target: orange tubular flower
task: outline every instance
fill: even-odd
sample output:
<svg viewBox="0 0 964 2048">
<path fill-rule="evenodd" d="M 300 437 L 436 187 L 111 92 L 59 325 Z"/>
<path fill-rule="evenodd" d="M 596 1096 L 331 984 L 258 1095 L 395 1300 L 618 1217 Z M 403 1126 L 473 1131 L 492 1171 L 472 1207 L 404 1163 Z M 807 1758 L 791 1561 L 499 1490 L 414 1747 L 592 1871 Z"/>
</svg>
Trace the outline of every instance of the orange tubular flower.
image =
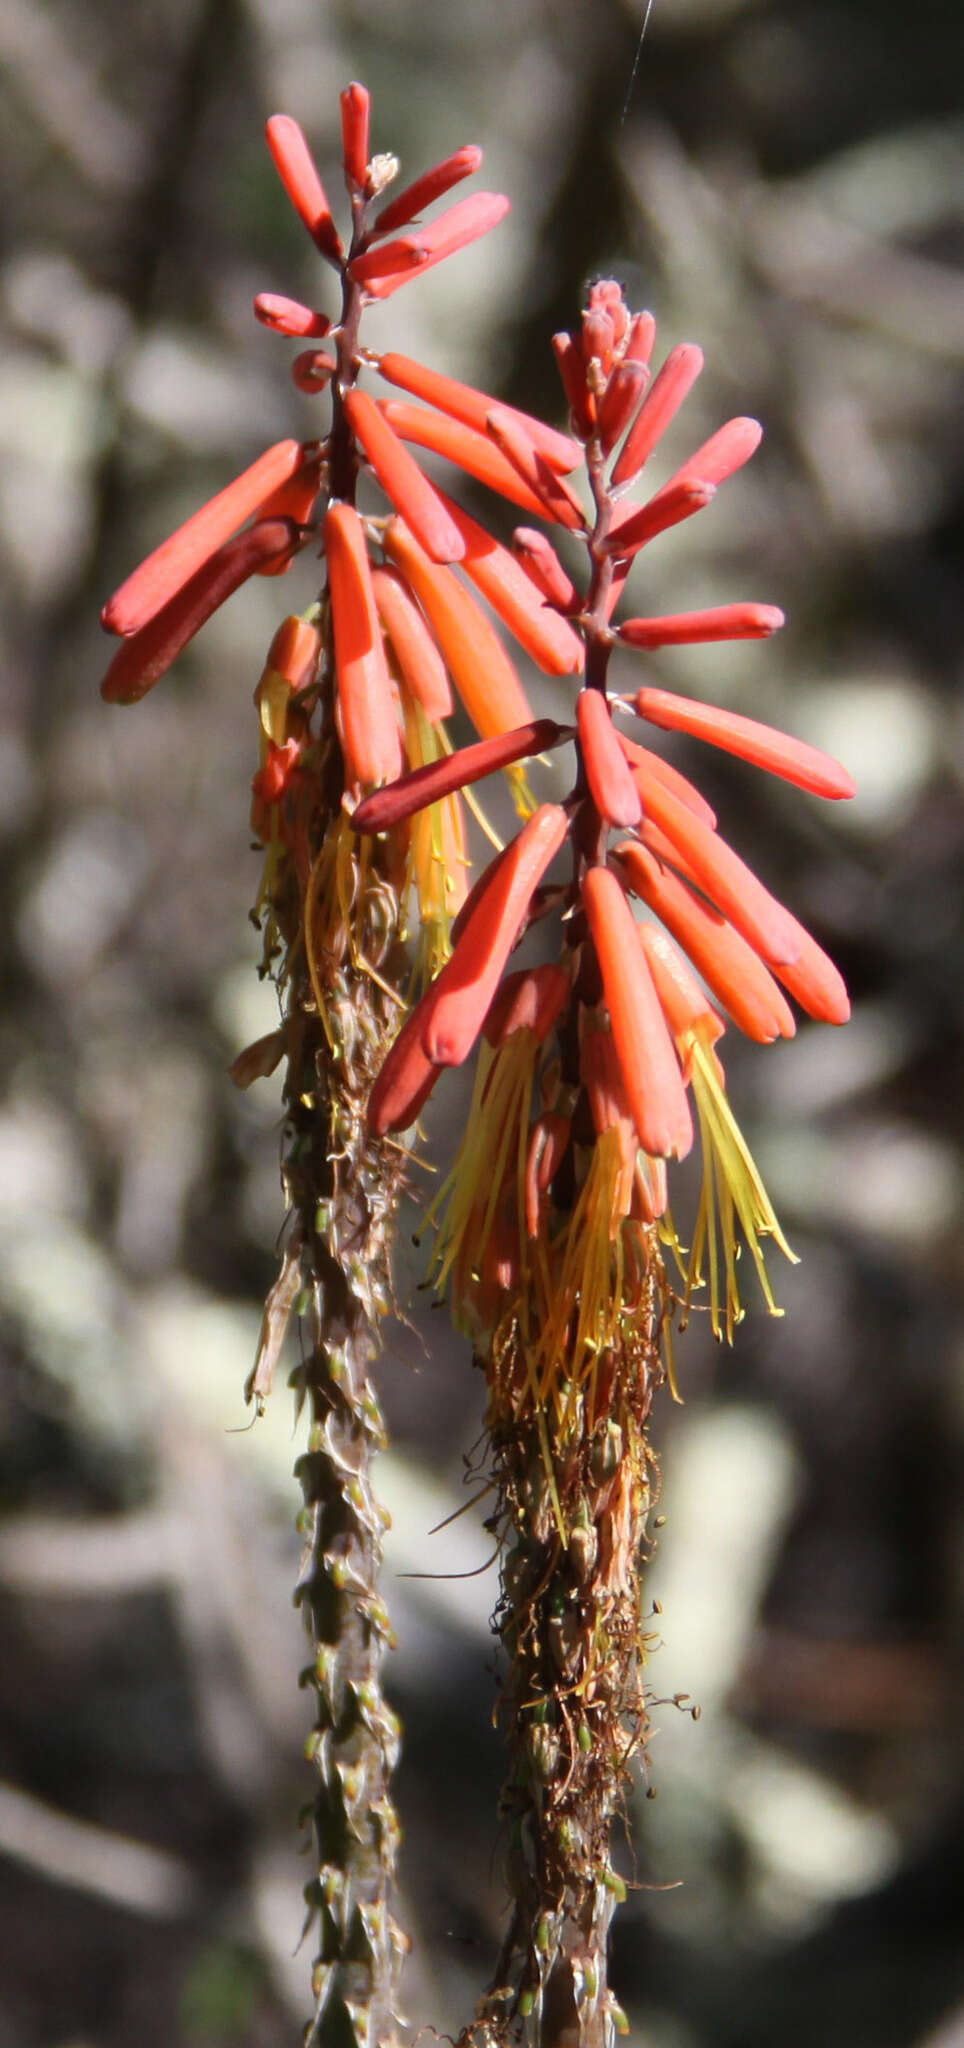
<svg viewBox="0 0 964 2048">
<path fill-rule="evenodd" d="M 298 530 L 290 520 L 274 519 L 259 522 L 229 542 L 190 577 L 171 598 L 149 617 L 147 622 L 123 641 L 102 683 L 101 692 L 106 701 L 129 704 L 139 701 L 162 677 L 206 621 L 242 583 L 270 563 L 289 557 L 300 542 Z"/>
<path fill-rule="evenodd" d="M 290 439 L 276 444 L 165 540 L 123 583 L 103 608 L 100 620 L 107 631 L 126 637 L 137 633 L 171 601 L 193 575 L 214 556 L 248 518 L 263 511 L 277 488 L 291 479 L 301 467 L 306 452 L 301 443 Z"/>
<path fill-rule="evenodd" d="M 614 728 L 607 700 L 601 690 L 583 689 L 577 701 L 577 722 L 580 745 L 590 792 L 600 816 L 613 826 L 628 827 L 638 824 L 643 813 L 640 795 Z"/>
<path fill-rule="evenodd" d="M 349 424 L 363 447 L 379 483 L 433 562 L 448 563 L 462 559 L 466 549 L 460 530 L 436 492 L 368 394 L 357 389 L 345 395 L 344 408 Z"/>
<path fill-rule="evenodd" d="M 633 700 L 638 716 L 664 729 L 681 731 L 714 744 L 817 795 L 833 799 L 850 797 L 856 792 L 853 779 L 842 765 L 817 749 L 756 720 L 725 710 L 701 704 L 659 689 L 642 688 Z"/>
<path fill-rule="evenodd" d="M 636 923 L 618 878 L 606 868 L 590 867 L 582 882 L 582 901 L 599 964 L 617 1055 L 630 1109 L 643 1150 L 655 1157 L 684 1157 L 693 1143 L 693 1130 L 678 1061 L 653 981 L 638 941 Z"/>
<path fill-rule="evenodd" d="M 758 1042 L 770 1043 L 779 1036 L 792 1037 L 796 1029 L 793 1015 L 771 973 L 741 934 L 686 883 L 637 842 L 627 841 L 617 846 L 616 853 L 632 889 L 658 915 L 741 1031 Z"/>
<path fill-rule="evenodd" d="M 484 435 L 493 406 L 491 397 L 448 377 L 444 376 L 401 354 L 388 351 L 378 359 L 378 371 L 389 382 L 424 400 L 441 412 Z M 554 470 L 564 475 L 580 467 L 584 454 L 578 442 L 525 413 L 509 407 L 499 407 L 500 413 L 515 420 L 528 439 Z"/>
<path fill-rule="evenodd" d="M 458 420 L 403 401 L 378 401 L 380 410 L 401 438 L 441 455 L 505 498 L 539 517 L 546 517 L 545 504 L 522 479 L 514 467 L 489 438 Z"/>
<path fill-rule="evenodd" d="M 377 567 L 372 570 L 372 581 L 378 613 L 395 655 L 407 690 L 431 722 L 435 723 L 449 716 L 454 708 L 450 679 L 439 649 L 418 606 L 401 577 L 391 568 Z"/>
<path fill-rule="evenodd" d="M 458 1065 L 465 1059 L 480 1031 L 506 961 L 515 944 L 536 887 L 565 840 L 569 823 L 565 812 L 557 805 L 543 805 L 529 820 L 492 869 L 490 885 L 466 917 L 450 961 L 419 1007 L 423 1011 L 422 1042 L 428 1057 L 438 1065 Z"/>
<path fill-rule="evenodd" d="M 465 545 L 461 566 L 523 648 L 544 672 L 553 675 L 575 674 L 582 668 L 583 644 L 574 629 L 556 611 L 538 602 L 531 580 L 514 557 L 479 524 L 442 494 L 438 493 Z"/>
<path fill-rule="evenodd" d="M 432 627 L 461 701 L 482 737 L 490 737 L 529 723 L 532 716 L 519 678 L 490 623 L 450 570 L 431 561 L 401 520 L 391 519 L 385 535 L 385 547 L 416 595 Z"/>
<path fill-rule="evenodd" d="M 324 537 L 329 573 L 341 733 L 348 789 L 384 784 L 399 775 L 402 765 L 402 751 L 395 704 L 372 587 L 370 565 L 363 527 L 356 511 L 349 504 L 330 504 L 324 520 Z"/>
</svg>

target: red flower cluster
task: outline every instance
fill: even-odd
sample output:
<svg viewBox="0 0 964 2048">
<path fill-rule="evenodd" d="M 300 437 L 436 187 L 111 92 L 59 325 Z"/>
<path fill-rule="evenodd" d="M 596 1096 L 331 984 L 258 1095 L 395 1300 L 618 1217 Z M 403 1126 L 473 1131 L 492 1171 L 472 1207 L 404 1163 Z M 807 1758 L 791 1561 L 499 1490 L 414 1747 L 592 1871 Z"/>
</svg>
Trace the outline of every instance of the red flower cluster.
<svg viewBox="0 0 964 2048">
<path fill-rule="evenodd" d="M 596 516 L 587 514 L 564 476 L 556 445 L 540 447 L 524 425 L 495 405 L 485 415 L 486 443 L 462 407 L 462 426 L 423 409 L 417 435 L 490 483 L 493 448 L 514 471 L 513 496 L 584 539 L 589 559 L 589 589 L 581 598 L 546 535 L 523 527 L 516 533 L 516 556 L 541 598 L 543 619 L 581 637 L 584 672 L 574 728 L 526 724 L 400 780 L 365 800 L 353 815 L 357 831 L 377 831 L 500 766 L 572 736 L 577 746 L 577 779 L 564 806 L 545 806 L 487 871 L 462 915 L 453 958 L 404 1025 L 381 1074 L 370 1112 L 377 1129 L 405 1127 L 442 1066 L 462 1060 L 482 1028 L 502 966 L 539 907 L 544 874 L 565 839 L 572 846 L 572 875 L 561 896 L 566 909 L 583 913 L 584 942 L 595 958 L 617 1059 L 609 1084 L 621 1087 L 639 1148 L 655 1159 L 686 1154 L 694 1136 L 686 1095 L 689 1037 L 696 1032 L 711 1041 L 724 1029 L 695 978 L 664 933 L 636 922 L 628 897 L 637 896 L 674 936 L 715 997 L 741 1029 L 763 1042 L 795 1029 L 780 981 L 811 1015 L 840 1023 L 848 1014 L 846 992 L 832 963 L 718 834 L 711 808 L 681 775 L 614 725 L 605 672 L 613 645 L 640 648 L 771 634 L 783 621 L 776 608 L 744 602 L 694 613 L 609 624 L 633 560 L 646 541 L 710 501 L 718 484 L 746 461 L 761 437 L 756 421 L 729 421 L 643 506 L 626 501 L 621 492 L 638 474 L 700 371 L 700 350 L 676 347 L 651 383 L 647 366 L 655 331 L 650 315 L 630 316 L 616 284 L 595 285 L 579 333 L 554 338 L 575 434 L 584 448 Z M 748 718 L 643 686 L 631 702 L 640 720 L 702 738 L 821 795 L 840 798 L 854 790 L 847 771 L 816 749 Z M 447 384 L 405 364 L 407 386 L 452 412 Z M 490 542 L 491 574 L 506 579 L 488 592 L 508 619 L 506 564 Z M 416 435 L 410 409 L 390 404 L 383 410 L 401 431 Z M 460 1030 L 449 1037 L 437 1032 L 437 1014 L 459 1006 Z M 401 382 L 396 359 L 381 359 L 382 372 Z M 610 831 L 633 834 L 609 848 Z"/>
<path fill-rule="evenodd" d="M 744 417 L 728 421 L 642 504 L 627 495 L 701 371 L 701 350 L 680 344 L 652 378 L 653 317 L 628 311 L 617 283 L 594 284 L 578 332 L 553 337 L 572 430 L 562 433 L 394 351 L 376 357 L 359 346 L 362 311 L 496 225 L 509 202 L 486 192 L 457 202 L 425 225 L 422 212 L 480 166 L 481 152 L 466 146 L 385 202 L 396 160 L 369 154 L 369 98 L 357 84 L 342 93 L 343 159 L 352 230 L 345 246 L 300 128 L 284 115 L 268 122 L 268 143 L 287 193 L 342 290 L 337 317 L 270 293 L 255 299 L 256 316 L 275 331 L 310 343 L 291 366 L 300 389 L 330 395 L 330 429 L 320 440 L 279 442 L 158 548 L 104 607 L 104 625 L 123 639 L 102 687 L 109 700 L 133 702 L 151 688 L 206 619 L 251 574 L 281 574 L 308 543 L 319 540 L 328 571 L 325 593 L 277 634 L 257 693 L 263 734 L 253 821 L 274 856 L 292 854 L 305 896 L 306 939 L 322 861 L 343 862 L 350 833 L 343 818 L 334 855 L 308 855 L 303 818 L 320 736 L 312 714 L 333 704 L 354 833 L 398 832 L 420 897 L 423 962 L 435 977 L 401 1029 L 374 1088 L 369 1118 L 376 1133 L 404 1129 L 415 1118 L 443 1067 L 463 1061 L 482 1032 L 496 1063 L 520 1031 L 542 1066 L 539 1102 L 505 1084 L 517 1119 L 471 1272 L 479 1285 L 485 1250 L 508 1287 L 536 1218 L 546 1228 L 556 1187 L 578 1203 L 588 1184 L 575 1135 L 586 1117 L 612 1170 L 602 1211 L 610 1237 L 621 1219 L 652 1220 L 666 1210 L 665 1161 L 690 1150 L 695 1102 L 704 1146 L 704 1200 L 688 1279 L 705 1243 L 713 1264 L 717 1213 L 730 1272 L 733 1205 L 756 1258 L 758 1233 L 779 1229 L 724 1097 L 716 1045 L 725 1026 L 714 1001 L 741 1030 L 764 1042 L 795 1030 L 784 989 L 813 1017 L 844 1022 L 847 996 L 835 967 L 719 834 L 711 808 L 685 777 L 613 721 L 613 711 L 707 741 L 825 797 L 848 796 L 854 785 L 840 764 L 760 722 L 643 685 L 627 704 L 606 688 L 611 651 L 767 636 L 783 623 L 775 607 L 742 602 L 691 613 L 614 620 L 630 568 L 644 545 L 704 506 L 759 445 L 760 425 Z M 425 477 L 412 448 L 429 450 L 586 550 L 587 576 L 578 589 L 543 526 L 519 525 L 507 549 Z M 462 791 L 495 769 L 508 769 L 526 823 L 467 893 Z M 524 932 L 552 906 L 563 910 L 563 957 L 548 1007 L 536 998 L 540 970 L 522 970 L 524 1023 L 506 1025 L 503 973 Z M 544 673 L 580 678 L 573 721 L 533 720 L 520 678 L 478 595 Z M 576 774 L 565 801 L 534 807 L 518 763 L 572 739 Z M 481 738 L 453 755 L 444 727 L 456 693 Z M 357 507 L 361 476 L 378 483 L 391 508 L 387 519 Z M 373 398 L 357 381 L 369 366 L 405 397 Z M 568 873 L 550 873 L 566 847 Z"/>
</svg>

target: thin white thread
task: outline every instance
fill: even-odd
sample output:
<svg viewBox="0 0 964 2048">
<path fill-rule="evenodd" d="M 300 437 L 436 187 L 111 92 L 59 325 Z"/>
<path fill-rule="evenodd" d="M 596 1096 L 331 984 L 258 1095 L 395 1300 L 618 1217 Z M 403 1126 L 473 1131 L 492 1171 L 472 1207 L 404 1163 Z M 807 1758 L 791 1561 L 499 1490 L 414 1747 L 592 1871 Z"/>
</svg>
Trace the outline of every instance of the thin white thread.
<svg viewBox="0 0 964 2048">
<path fill-rule="evenodd" d="M 653 0 L 646 0 L 645 12 L 636 48 L 628 87 L 620 118 L 620 127 L 624 124 L 628 113 L 638 72 L 643 42 L 645 37 L 653 5 Z"/>
</svg>

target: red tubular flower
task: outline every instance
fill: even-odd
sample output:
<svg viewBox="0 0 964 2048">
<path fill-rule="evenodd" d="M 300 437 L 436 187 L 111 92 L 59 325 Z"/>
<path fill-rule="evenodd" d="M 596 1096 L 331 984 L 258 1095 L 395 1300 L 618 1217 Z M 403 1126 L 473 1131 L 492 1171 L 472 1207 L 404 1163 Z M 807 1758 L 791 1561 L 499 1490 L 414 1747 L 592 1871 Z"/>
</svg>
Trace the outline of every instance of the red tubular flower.
<svg viewBox="0 0 964 2048">
<path fill-rule="evenodd" d="M 296 121 L 287 115 L 271 116 L 266 124 L 266 136 L 273 160 L 287 195 L 322 255 L 337 267 L 342 261 L 343 251 L 324 189 L 302 130 Z"/>
<path fill-rule="evenodd" d="M 464 549 L 461 565 L 465 574 L 474 582 L 518 642 L 544 672 L 556 676 L 579 673 L 583 662 L 583 642 L 566 620 L 537 600 L 531 580 L 512 554 L 442 492 L 440 498 L 462 538 Z"/>
<path fill-rule="evenodd" d="M 367 181 L 369 149 L 370 95 L 363 85 L 353 81 L 340 95 L 344 169 L 349 191 L 364 192 Z"/>
<path fill-rule="evenodd" d="M 715 828 L 717 821 L 715 812 L 695 786 L 672 764 L 639 744 L 621 732 L 617 735 L 620 747 L 633 772 L 641 797 L 645 798 L 647 776 L 656 780 L 710 828 Z"/>
<path fill-rule="evenodd" d="M 416 595 L 430 623 L 461 701 L 480 734 L 487 738 L 530 723 L 531 713 L 520 680 L 491 624 L 449 569 L 431 562 L 401 519 L 391 519 L 385 535 L 385 547 Z"/>
<path fill-rule="evenodd" d="M 125 637 L 139 632 L 171 600 L 203 564 L 209 561 L 252 515 L 261 512 L 276 490 L 291 479 L 302 466 L 306 451 L 299 441 L 289 440 L 275 444 L 164 541 L 128 576 L 101 611 L 101 621 L 106 630 Z"/>
<path fill-rule="evenodd" d="M 530 1031 L 537 1043 L 542 1043 L 555 1024 L 571 994 L 570 978 L 561 968 L 548 963 L 538 967 L 521 969 L 505 977 L 487 1014 L 483 1028 L 486 1039 L 491 1046 L 501 1046 L 513 1032 L 523 1028 Z"/>
<path fill-rule="evenodd" d="M 616 509 L 609 535 L 604 545 L 606 552 L 617 559 L 630 557 L 659 534 L 704 508 L 715 495 L 715 486 L 682 477 L 665 487 L 640 509 L 622 505 Z"/>
<path fill-rule="evenodd" d="M 712 1007 L 702 987 L 666 933 L 653 924 L 637 925 L 638 938 L 645 954 L 665 1017 L 682 1056 L 682 1043 L 692 1034 L 698 1035 L 706 1046 L 713 1044 L 723 1034 L 724 1024 Z"/>
<path fill-rule="evenodd" d="M 444 260 L 492 229 L 505 217 L 510 203 L 504 195 L 482 192 L 460 201 L 428 226 L 393 244 L 381 244 L 351 261 L 350 274 L 364 286 L 371 297 L 381 299 L 390 295 L 417 270 L 425 270 Z M 388 275 L 382 270 L 382 260 L 389 251 L 395 267 Z"/>
<path fill-rule="evenodd" d="M 680 850 L 702 889 L 773 968 L 793 963 L 799 956 L 799 929 L 788 911 L 774 899 L 735 852 L 710 828 L 643 770 L 646 810 L 673 845 Z M 646 824 L 642 836 L 646 839 Z"/>
<path fill-rule="evenodd" d="M 618 860 L 634 892 L 658 915 L 661 921 L 675 937 L 711 991 L 743 1033 L 760 1043 L 772 1043 L 778 1036 L 793 1037 L 796 1027 L 792 1013 L 774 978 L 745 938 L 680 877 L 660 862 L 637 841 L 625 841 L 616 848 Z"/>
<path fill-rule="evenodd" d="M 648 390 L 612 472 L 612 485 L 618 488 L 637 476 L 691 389 L 702 369 L 704 360 L 702 350 L 694 344 L 678 344 L 671 352 Z"/>
<path fill-rule="evenodd" d="M 620 639 L 634 648 L 653 649 L 665 646 L 767 637 L 784 625 L 784 614 L 777 607 L 751 603 L 731 604 L 683 614 L 625 620 L 617 627 Z"/>
<path fill-rule="evenodd" d="M 423 400 L 445 414 L 480 433 L 485 433 L 493 402 L 490 396 L 443 375 L 402 354 L 387 352 L 379 358 L 377 368 L 387 381 Z M 584 455 L 579 443 L 528 414 L 509 407 L 499 407 L 500 412 L 516 421 L 520 429 L 554 470 L 565 475 L 580 466 Z"/>
<path fill-rule="evenodd" d="M 254 298 L 253 307 L 256 318 L 264 325 L 285 336 L 303 338 L 321 338 L 330 333 L 332 323 L 328 317 L 298 302 L 277 294 L 260 293 Z"/>
<path fill-rule="evenodd" d="M 341 733 L 348 788 L 388 783 L 402 772 L 402 752 L 395 705 L 376 608 L 364 530 L 353 506 L 334 502 L 325 514 L 324 537 L 329 573 Z"/>
<path fill-rule="evenodd" d="M 572 581 L 567 574 L 547 537 L 537 530 L 518 526 L 512 536 L 513 549 L 527 575 L 551 606 L 562 612 L 579 610 L 579 596 Z"/>
<path fill-rule="evenodd" d="M 551 467 L 511 412 L 496 406 L 489 411 L 486 423 L 488 433 L 535 498 L 545 516 L 577 531 L 585 528 L 585 515 L 577 497 Z"/>
<path fill-rule="evenodd" d="M 537 1118 L 533 1126 L 526 1157 L 525 1178 L 525 1208 L 526 1234 L 530 1241 L 538 1237 L 544 1217 L 547 1197 L 564 1158 L 571 1138 L 571 1119 L 559 1112 L 547 1111 Z"/>
<path fill-rule="evenodd" d="M 582 882 L 582 901 L 599 964 L 626 1096 L 642 1148 L 654 1157 L 684 1157 L 692 1145 L 693 1129 L 678 1061 L 647 963 L 638 940 L 636 923 L 618 878 L 605 867 L 590 867 Z"/>
<path fill-rule="evenodd" d="M 377 215 L 372 232 L 381 235 L 414 221 L 420 213 L 459 182 L 480 168 L 483 158 L 483 151 L 475 145 L 465 145 L 415 180 L 390 200 Z"/>
<path fill-rule="evenodd" d="M 577 725 L 583 762 L 592 799 L 600 816 L 613 826 L 630 827 L 639 823 L 642 813 L 641 798 L 613 725 L 607 700 L 601 691 L 585 687 L 577 699 Z"/>
<path fill-rule="evenodd" d="M 661 690 L 643 687 L 632 700 L 640 718 L 665 729 L 682 731 L 734 754 L 817 795 L 836 800 L 854 795 L 855 782 L 841 764 L 817 749 L 756 720 L 716 707 L 704 705 Z"/>
<path fill-rule="evenodd" d="M 543 752 L 567 736 L 568 730 L 549 720 L 538 720 L 474 744 L 404 774 L 390 786 L 363 800 L 352 813 L 352 824 L 356 831 L 372 833 L 384 830 L 459 789 L 464 788 L 498 770 Z"/>
<path fill-rule="evenodd" d="M 234 538 L 184 582 L 171 599 L 149 617 L 145 625 L 125 639 L 114 658 L 100 687 L 105 701 L 129 704 L 139 701 L 166 672 L 202 626 L 239 586 L 267 564 L 290 555 L 299 542 L 298 529 L 287 519 L 261 521 Z"/>
<path fill-rule="evenodd" d="M 446 563 L 462 560 L 466 548 L 460 531 L 437 493 L 367 392 L 355 389 L 344 396 L 344 410 L 348 422 L 360 442 L 384 491 L 433 562 Z"/>
<path fill-rule="evenodd" d="M 479 1034 L 509 954 L 516 942 L 533 894 L 569 831 L 567 813 L 557 805 L 542 805 L 489 869 L 490 881 L 465 917 L 452 957 L 417 1009 L 422 1013 L 422 1044 L 428 1057 L 439 1065 L 461 1065 Z"/>
<path fill-rule="evenodd" d="M 515 468 L 488 437 L 477 432 L 460 421 L 402 401 L 378 401 L 381 412 L 401 438 L 441 455 L 503 497 L 540 517 L 546 517 L 545 504 L 523 481 Z"/>
<path fill-rule="evenodd" d="M 415 600 L 401 576 L 393 568 L 377 567 L 372 570 L 372 583 L 379 617 L 393 649 L 402 678 L 409 693 L 432 724 L 449 717 L 454 707 L 450 679 L 439 649 Z"/>
</svg>

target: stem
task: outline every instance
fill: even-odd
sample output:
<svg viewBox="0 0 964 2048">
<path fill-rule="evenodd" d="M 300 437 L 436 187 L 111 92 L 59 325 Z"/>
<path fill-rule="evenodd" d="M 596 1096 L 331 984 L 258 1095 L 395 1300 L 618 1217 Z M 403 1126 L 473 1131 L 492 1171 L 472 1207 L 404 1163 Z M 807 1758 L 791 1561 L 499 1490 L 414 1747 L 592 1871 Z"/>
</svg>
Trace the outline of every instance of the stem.
<svg viewBox="0 0 964 2048">
<path fill-rule="evenodd" d="M 292 840 L 269 849 L 265 964 L 284 992 L 287 1057 L 282 1171 L 287 1214 L 279 1278 L 268 1300 L 261 1349 L 247 1392 L 263 1403 L 291 1311 L 299 1312 L 303 1352 L 290 1381 L 309 1414 L 309 1446 L 296 1467 L 305 1500 L 299 1524 L 305 1543 L 296 1591 L 313 1653 L 301 1681 L 314 1689 L 315 1712 L 306 1751 L 317 1772 L 310 1808 L 316 1870 L 305 1890 L 307 1923 L 317 1928 L 307 2048 L 391 2048 L 398 2038 L 397 1981 L 407 1944 L 390 1911 L 400 1831 L 389 1787 L 399 1748 L 399 1725 L 382 1692 L 382 1666 L 393 1635 L 378 1589 L 386 1515 L 374 1492 L 372 1465 L 385 1435 L 371 1368 L 380 1346 L 379 1321 L 391 1303 L 390 1239 L 403 1179 L 403 1152 L 389 1140 L 371 1138 L 365 1120 L 370 1087 L 398 1021 L 406 965 L 392 841 L 357 840 L 342 813 L 343 763 L 334 724 L 335 680 L 329 606 L 321 600 L 325 648 L 312 699 L 318 732 L 293 803 Z M 328 454 L 329 496 L 355 503 L 358 463 L 342 402 L 358 370 L 357 340 L 362 297 L 346 271 Z M 353 250 L 364 231 L 365 205 L 355 200 Z"/>
</svg>

